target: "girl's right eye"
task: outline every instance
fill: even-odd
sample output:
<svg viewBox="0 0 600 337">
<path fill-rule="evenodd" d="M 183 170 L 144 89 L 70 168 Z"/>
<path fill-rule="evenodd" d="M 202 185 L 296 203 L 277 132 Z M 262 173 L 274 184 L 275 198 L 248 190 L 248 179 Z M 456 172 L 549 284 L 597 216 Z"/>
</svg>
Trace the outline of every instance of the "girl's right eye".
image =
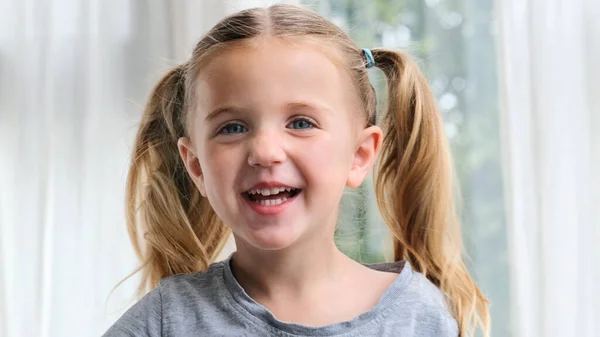
<svg viewBox="0 0 600 337">
<path fill-rule="evenodd" d="M 237 123 L 231 123 L 226 125 L 220 129 L 219 134 L 235 134 L 247 132 L 248 130 L 246 127 L 241 124 Z"/>
</svg>

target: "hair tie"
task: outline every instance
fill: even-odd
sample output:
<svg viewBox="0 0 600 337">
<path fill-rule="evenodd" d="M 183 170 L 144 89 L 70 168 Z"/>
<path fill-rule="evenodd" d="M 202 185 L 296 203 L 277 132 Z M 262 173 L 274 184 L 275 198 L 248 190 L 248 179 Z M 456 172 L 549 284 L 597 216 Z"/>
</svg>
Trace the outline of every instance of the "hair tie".
<svg viewBox="0 0 600 337">
<path fill-rule="evenodd" d="M 367 69 L 372 67 L 375 65 L 375 61 L 373 56 L 371 50 L 367 48 L 362 48 L 362 51 L 366 59 L 366 67 Z"/>
</svg>

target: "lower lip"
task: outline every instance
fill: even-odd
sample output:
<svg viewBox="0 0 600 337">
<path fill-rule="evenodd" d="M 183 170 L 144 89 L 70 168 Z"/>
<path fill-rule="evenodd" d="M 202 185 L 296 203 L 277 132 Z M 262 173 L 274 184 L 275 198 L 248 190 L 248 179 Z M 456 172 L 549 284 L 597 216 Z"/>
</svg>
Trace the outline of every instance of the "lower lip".
<svg viewBox="0 0 600 337">
<path fill-rule="evenodd" d="M 254 202 L 248 199 L 247 197 L 243 196 L 242 197 L 252 210 L 257 213 L 261 215 L 276 215 L 284 211 L 302 192 L 300 193 L 280 204 L 276 205 L 269 205 L 269 206 Z"/>
</svg>

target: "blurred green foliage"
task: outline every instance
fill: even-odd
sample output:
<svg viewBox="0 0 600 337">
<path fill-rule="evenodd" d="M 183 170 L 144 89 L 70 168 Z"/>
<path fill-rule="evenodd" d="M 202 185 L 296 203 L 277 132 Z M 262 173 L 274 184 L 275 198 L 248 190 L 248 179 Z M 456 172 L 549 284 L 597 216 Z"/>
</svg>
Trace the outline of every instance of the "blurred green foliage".
<svg viewBox="0 0 600 337">
<path fill-rule="evenodd" d="M 509 313 L 510 303 L 504 202 L 499 133 L 499 116 L 493 12 L 493 0 L 302 0 L 303 4 L 321 13 L 348 32 L 359 46 L 371 48 L 382 47 L 406 50 L 416 57 L 430 84 L 445 122 L 446 132 L 451 145 L 458 183 L 462 194 L 462 206 L 460 210 L 468 266 L 473 276 L 490 300 L 493 324 L 492 336 L 511 336 Z M 391 254 L 391 238 L 379 215 L 373 193 L 372 180 L 368 179 L 360 188 L 347 192 L 342 201 L 336 239 L 339 248 L 355 260 L 368 263 L 390 260 Z M 385 104 L 385 81 L 379 70 L 372 70 L 370 75 L 381 105 Z"/>
</svg>

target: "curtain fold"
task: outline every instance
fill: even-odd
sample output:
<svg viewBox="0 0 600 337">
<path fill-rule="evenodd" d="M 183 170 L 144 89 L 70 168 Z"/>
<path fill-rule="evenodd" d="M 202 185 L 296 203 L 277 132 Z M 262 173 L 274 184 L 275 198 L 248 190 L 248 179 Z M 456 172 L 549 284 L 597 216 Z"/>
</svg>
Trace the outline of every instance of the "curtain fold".
<svg viewBox="0 0 600 337">
<path fill-rule="evenodd" d="M 229 10 L 224 1 L 148 2 L 140 0 L 122 1 L 60 1 L 29 0 L 25 1 L 2 1 L 0 7 L 0 336 L 11 337 L 45 336 L 98 336 L 134 302 L 135 278 L 122 286 L 109 298 L 110 290 L 138 265 L 126 232 L 124 212 L 124 185 L 132 143 L 143 104 L 151 87 L 168 68 L 187 57 L 197 39 Z"/>
<path fill-rule="evenodd" d="M 502 125 L 509 232 L 509 244 L 513 302 L 514 336 L 598 336 L 600 325 L 596 322 L 600 314 L 600 292 L 596 284 L 600 274 L 600 265 L 598 196 L 600 176 L 599 155 L 600 143 L 598 135 L 600 107 L 598 99 L 600 74 L 597 62 L 600 57 L 600 26 L 597 20 L 600 8 L 600 2 L 588 0 L 563 1 L 559 0 L 505 0 L 496 2 L 499 26 L 498 44 L 503 108 L 502 113 Z"/>
</svg>

